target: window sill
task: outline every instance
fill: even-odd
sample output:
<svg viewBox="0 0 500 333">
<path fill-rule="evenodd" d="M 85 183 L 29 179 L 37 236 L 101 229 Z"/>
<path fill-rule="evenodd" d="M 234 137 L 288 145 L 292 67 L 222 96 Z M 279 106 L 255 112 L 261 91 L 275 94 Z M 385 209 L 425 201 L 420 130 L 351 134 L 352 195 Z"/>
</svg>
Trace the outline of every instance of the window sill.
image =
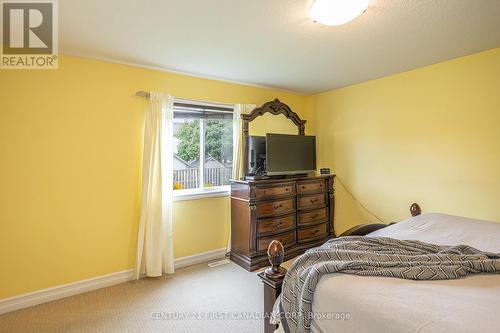
<svg viewBox="0 0 500 333">
<path fill-rule="evenodd" d="M 207 188 L 203 188 L 180 190 L 174 190 L 173 195 L 173 202 L 192 200 L 204 199 L 214 197 L 224 197 L 230 195 L 230 186 L 228 185 L 226 186 L 222 186 Z"/>
</svg>

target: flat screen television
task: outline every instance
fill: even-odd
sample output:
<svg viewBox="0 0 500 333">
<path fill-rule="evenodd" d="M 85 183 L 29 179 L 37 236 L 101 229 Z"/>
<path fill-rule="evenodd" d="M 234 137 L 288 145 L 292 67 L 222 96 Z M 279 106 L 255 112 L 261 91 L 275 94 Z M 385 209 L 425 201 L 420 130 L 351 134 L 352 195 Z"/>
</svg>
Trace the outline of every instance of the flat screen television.
<svg viewBox="0 0 500 333">
<path fill-rule="evenodd" d="M 266 136 L 266 157 L 267 175 L 285 175 L 304 174 L 316 171 L 316 141 L 315 136 L 292 135 L 267 133 Z"/>
</svg>

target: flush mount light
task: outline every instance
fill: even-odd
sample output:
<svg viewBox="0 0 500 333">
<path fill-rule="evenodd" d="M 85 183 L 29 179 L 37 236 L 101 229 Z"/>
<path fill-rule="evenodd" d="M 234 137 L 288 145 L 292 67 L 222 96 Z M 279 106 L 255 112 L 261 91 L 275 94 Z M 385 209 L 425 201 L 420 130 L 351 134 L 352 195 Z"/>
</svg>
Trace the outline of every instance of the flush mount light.
<svg viewBox="0 0 500 333">
<path fill-rule="evenodd" d="M 315 0 L 309 12 L 310 17 L 315 21 L 322 24 L 333 26 L 342 25 L 352 20 L 362 14 L 367 9 L 369 0 Z"/>
</svg>

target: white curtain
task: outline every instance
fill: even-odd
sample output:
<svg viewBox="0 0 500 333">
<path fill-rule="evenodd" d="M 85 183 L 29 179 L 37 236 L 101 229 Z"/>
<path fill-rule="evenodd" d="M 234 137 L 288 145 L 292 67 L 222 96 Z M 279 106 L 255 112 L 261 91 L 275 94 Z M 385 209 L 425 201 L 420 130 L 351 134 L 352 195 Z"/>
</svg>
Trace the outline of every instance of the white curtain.
<svg viewBox="0 0 500 333">
<path fill-rule="evenodd" d="M 244 176 L 243 173 L 243 122 L 241 118 L 241 114 L 249 114 L 252 110 L 256 108 L 257 106 L 253 104 L 235 104 L 233 112 L 233 162 L 232 179 L 237 180 Z M 229 230 L 229 236 L 226 248 L 226 252 L 230 252 L 231 248 L 231 230 Z"/>
<path fill-rule="evenodd" d="M 164 273 L 174 273 L 174 261 L 172 227 L 173 170 L 173 97 L 164 93 L 152 92 L 149 99 L 150 105 L 146 115 L 145 123 L 143 160 L 142 199 L 136 262 L 136 279 L 142 273 L 149 277 L 155 277 L 160 276 Z"/>
<path fill-rule="evenodd" d="M 233 115 L 233 164 L 232 179 L 239 179 L 244 176 L 243 173 L 243 122 L 241 118 L 241 114 L 249 114 L 252 110 L 256 108 L 257 106 L 253 104 L 236 104 L 234 108 Z"/>
</svg>

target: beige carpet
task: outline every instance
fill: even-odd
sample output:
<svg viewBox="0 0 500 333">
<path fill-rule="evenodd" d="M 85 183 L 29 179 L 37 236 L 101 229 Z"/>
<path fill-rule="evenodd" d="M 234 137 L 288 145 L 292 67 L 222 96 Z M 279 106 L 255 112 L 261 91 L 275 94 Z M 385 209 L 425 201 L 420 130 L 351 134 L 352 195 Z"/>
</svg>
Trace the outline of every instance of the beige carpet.
<svg viewBox="0 0 500 333">
<path fill-rule="evenodd" d="M 232 262 L 215 268 L 209 268 L 206 263 L 178 270 L 175 275 L 156 279 L 142 279 L 137 282 L 130 282 L 47 303 L 26 309 L 6 314 L 0 316 L 0 332 L 44 333 L 69 332 L 215 332 L 249 332 L 253 333 L 262 332 L 262 319 L 242 319 L 240 313 L 254 313 L 263 311 L 263 287 L 255 273 L 249 273 Z M 180 312 L 187 314 L 192 313 L 199 315 L 198 319 L 177 320 L 167 319 L 154 319 L 152 314 L 163 312 L 167 313 Z M 209 312 L 208 317 L 225 313 L 232 319 L 224 320 L 217 319 L 201 320 L 207 316 L 204 312 Z"/>
</svg>

